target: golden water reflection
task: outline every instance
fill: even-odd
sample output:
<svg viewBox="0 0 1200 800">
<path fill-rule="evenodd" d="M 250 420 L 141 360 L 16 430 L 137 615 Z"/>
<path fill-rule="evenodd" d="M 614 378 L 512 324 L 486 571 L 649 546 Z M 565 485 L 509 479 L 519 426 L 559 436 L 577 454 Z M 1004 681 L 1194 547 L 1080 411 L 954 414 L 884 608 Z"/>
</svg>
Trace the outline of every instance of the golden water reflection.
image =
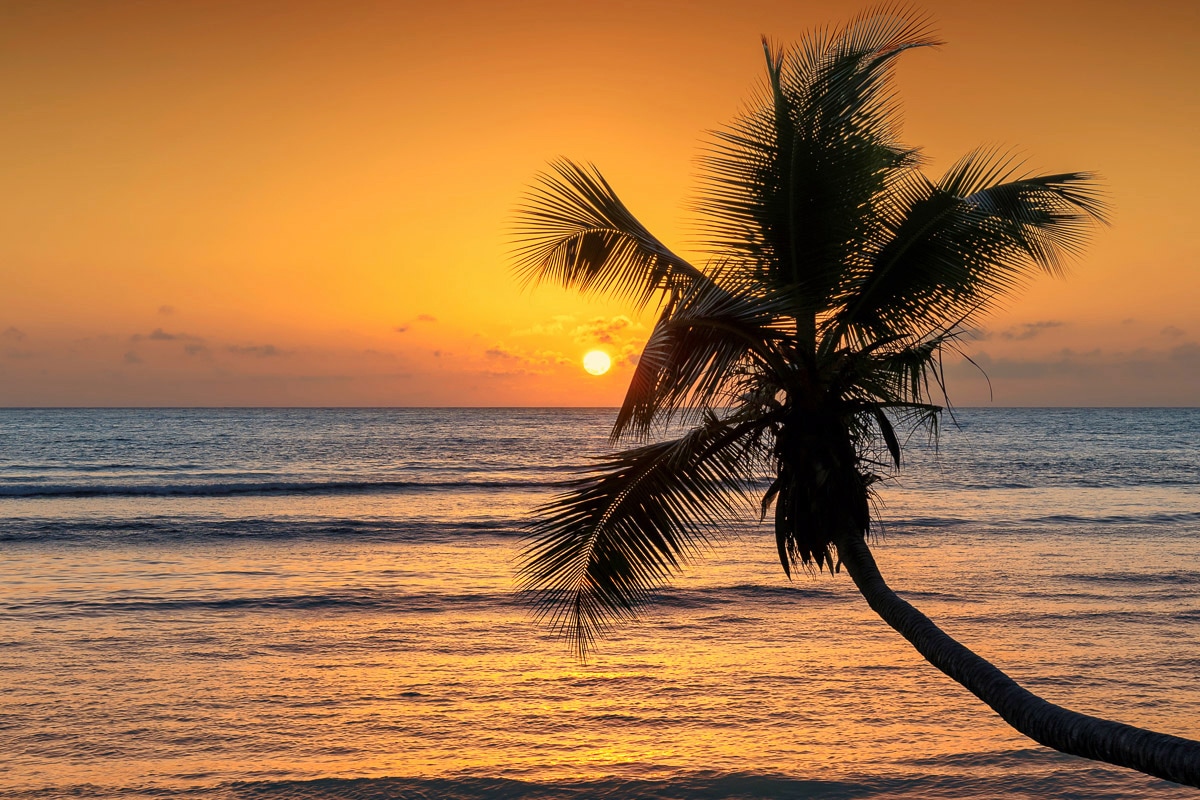
<svg viewBox="0 0 1200 800">
<path fill-rule="evenodd" d="M 8 786 L 213 782 L 260 777 L 502 775 L 541 780 L 619 775 L 668 777 L 689 770 L 786 774 L 810 778 L 1080 770 L 1090 765 L 1042 752 L 926 663 L 868 610 L 845 576 L 782 578 L 768 537 L 755 534 L 722 548 L 709 563 L 691 570 L 639 624 L 618 630 L 585 666 L 513 601 L 511 567 L 519 542 L 512 536 L 463 536 L 421 541 L 223 541 L 216 545 L 14 549 L 0 567 L 7 647 L 0 649 L 6 715 L 17 724 L 0 734 L 10 755 Z M 898 589 L 955 635 L 1048 698 L 1076 709 L 1187 736 L 1200 737 L 1200 690 L 1194 679 L 1200 645 L 1200 599 L 1166 580 L 1153 580 L 1173 559 L 1198 564 L 1200 542 L 1173 537 L 1164 560 L 1153 538 L 1111 535 L 1100 546 L 1015 531 L 1003 537 L 932 531 L 886 537 L 877 548 L 882 567 Z M 1135 597 L 1112 575 L 1146 576 Z"/>
</svg>

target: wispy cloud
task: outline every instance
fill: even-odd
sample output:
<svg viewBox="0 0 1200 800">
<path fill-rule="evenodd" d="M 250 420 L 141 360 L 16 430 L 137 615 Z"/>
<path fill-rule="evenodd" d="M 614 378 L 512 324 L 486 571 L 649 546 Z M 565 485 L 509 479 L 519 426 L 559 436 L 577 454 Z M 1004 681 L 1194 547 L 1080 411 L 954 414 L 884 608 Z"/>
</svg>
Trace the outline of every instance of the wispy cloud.
<svg viewBox="0 0 1200 800">
<path fill-rule="evenodd" d="M 1188 366 L 1197 370 L 1197 376 L 1200 377 L 1200 344 L 1193 342 L 1187 342 L 1171 349 L 1168 354 L 1169 359 L 1174 363 Z"/>
<path fill-rule="evenodd" d="M 412 330 L 417 323 L 426 324 L 437 323 L 437 318 L 432 315 L 423 313 L 416 316 L 413 320 L 402 323 L 393 327 L 393 332 L 402 334 Z"/>
<path fill-rule="evenodd" d="M 573 366 L 576 362 L 559 352 L 548 350 L 525 351 L 509 347 L 503 344 L 497 344 L 484 351 L 485 357 L 492 361 L 504 362 L 515 368 L 515 372 L 523 374 L 546 374 L 552 372 L 560 366 Z M 514 370 L 509 370 L 506 374 L 513 374 Z"/>
<path fill-rule="evenodd" d="M 965 339 L 975 341 L 991 341 L 997 339 L 1009 341 L 1027 341 L 1035 338 L 1050 330 L 1063 327 L 1067 324 L 1057 320 L 1045 320 L 1012 326 L 1000 331 L 996 331 L 981 327 L 965 329 Z"/>
<path fill-rule="evenodd" d="M 492 359 L 504 359 L 519 360 L 521 357 L 514 352 L 502 346 L 493 346 L 485 351 L 485 356 Z"/>
<path fill-rule="evenodd" d="M 160 342 L 171 342 L 175 341 L 188 342 L 204 342 L 203 338 L 195 335 L 184 333 L 173 333 L 165 331 L 162 327 L 157 327 L 148 334 L 142 334 L 138 333 L 134 334 L 129 338 L 131 342 L 149 341 Z"/>
<path fill-rule="evenodd" d="M 291 355 L 292 351 L 283 350 L 272 344 L 264 345 L 230 345 L 226 347 L 226 351 L 234 355 L 261 358 L 271 358 Z"/>
<path fill-rule="evenodd" d="M 1022 324 L 1003 331 L 999 334 L 1002 339 L 1018 341 L 1026 341 L 1037 337 L 1047 331 L 1065 326 L 1062 321 L 1054 320 L 1048 320 Z"/>
<path fill-rule="evenodd" d="M 993 356 L 986 351 L 973 354 L 972 358 L 990 379 L 998 403 L 1014 401 L 1027 404 L 1120 405 L 1193 404 L 1200 391 L 1200 344 L 1189 341 L 1164 349 L 1138 348 L 1125 351 L 1111 351 L 1100 348 L 1081 351 L 1067 348 L 1052 354 L 1036 357 Z M 979 377 L 975 367 L 965 362 L 949 366 L 951 396 L 955 386 Z"/>
<path fill-rule="evenodd" d="M 639 361 L 643 348 L 641 345 L 631 343 L 623 346 L 617 355 L 614 359 L 614 363 L 618 366 L 636 366 Z"/>
<path fill-rule="evenodd" d="M 25 333 L 14 326 L 8 326 L 0 335 L 1 337 L 10 341 L 19 342 L 24 341 L 27 337 Z"/>
<path fill-rule="evenodd" d="M 615 344 L 618 334 L 638 327 L 629 317 L 619 315 L 611 318 L 597 317 L 576 327 L 572 332 L 575 341 L 581 344 Z"/>
</svg>

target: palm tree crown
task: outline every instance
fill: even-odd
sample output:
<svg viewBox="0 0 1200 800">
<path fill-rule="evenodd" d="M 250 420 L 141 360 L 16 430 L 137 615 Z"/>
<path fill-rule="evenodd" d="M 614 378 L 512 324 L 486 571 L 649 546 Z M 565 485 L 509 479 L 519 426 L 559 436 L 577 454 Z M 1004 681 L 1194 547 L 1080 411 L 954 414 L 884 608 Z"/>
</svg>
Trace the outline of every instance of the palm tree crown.
<svg viewBox="0 0 1200 800">
<path fill-rule="evenodd" d="M 705 158 L 700 212 L 708 259 L 700 268 L 675 254 L 638 222 L 595 168 L 557 161 L 521 210 L 516 268 L 525 280 L 623 296 L 640 307 L 656 301 L 662 307 L 616 419 L 612 440 L 644 443 L 611 456 L 541 510 L 523 566 L 523 585 L 539 609 L 572 638 L 582 656 L 605 625 L 631 615 L 682 562 L 751 506 L 773 515 L 779 558 L 788 575 L 796 565 L 834 569 L 838 538 L 868 533 L 870 486 L 902 462 L 897 424 L 936 426 L 943 398 L 942 355 L 997 300 L 1038 271 L 1056 273 L 1103 215 L 1100 191 L 1087 173 L 1021 176 L 1011 158 L 987 149 L 968 153 L 936 182 L 922 174 L 919 150 L 900 144 L 892 72 L 900 53 L 937 44 L 926 20 L 888 10 L 860 16 L 843 28 L 810 36 L 794 48 L 764 43 L 768 77 L 747 112 L 716 136 Z M 691 428 L 678 438 L 646 444 L 667 422 Z"/>
<path fill-rule="evenodd" d="M 676 255 L 638 222 L 595 168 L 559 161 L 522 208 L 517 270 L 531 283 L 548 281 L 590 292 L 611 292 L 641 306 L 657 301 L 661 309 L 614 424 L 612 440 L 636 445 L 607 457 L 539 511 L 522 564 L 523 588 L 541 614 L 571 638 L 582 658 L 604 627 L 633 615 L 681 563 L 751 510 L 772 515 L 783 570 L 843 567 L 871 607 L 935 666 L 976 695 L 1018 731 L 1049 747 L 1200 787 L 1200 743 L 1074 712 L 1042 700 L 951 637 L 886 585 L 868 546 L 871 486 L 902 463 L 899 427 L 936 425 L 946 399 L 941 359 L 976 320 L 1010 291 L 1038 272 L 1057 273 L 1104 215 L 1101 191 L 1086 172 L 1028 176 L 996 150 L 970 152 L 936 182 L 921 173 L 919 151 L 898 143 L 898 113 L 890 75 L 901 52 L 936 44 L 926 21 L 887 6 L 786 49 L 764 43 L 768 78 L 749 111 L 716 136 L 706 158 L 700 211 L 709 256 L 701 268 Z M 661 442 L 655 438 L 680 426 L 685 433 Z"/>
</svg>

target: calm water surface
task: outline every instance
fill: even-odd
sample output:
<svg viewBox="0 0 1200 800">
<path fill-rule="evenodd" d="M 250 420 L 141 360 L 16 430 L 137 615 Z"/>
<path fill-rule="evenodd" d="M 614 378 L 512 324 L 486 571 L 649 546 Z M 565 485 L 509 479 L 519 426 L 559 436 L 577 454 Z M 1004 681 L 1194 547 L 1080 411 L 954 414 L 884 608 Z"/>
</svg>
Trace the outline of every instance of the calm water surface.
<svg viewBox="0 0 1200 800">
<path fill-rule="evenodd" d="M 1011 731 L 978 701 L 927 664 L 868 610 L 845 575 L 783 577 L 769 530 L 751 528 L 690 568 L 641 623 L 619 630 L 585 666 L 513 601 L 513 567 L 524 519 L 572 469 L 603 450 L 612 412 L 601 410 L 0 410 L 0 794 L 17 797 L 295 797 L 1016 798 L 1195 797 L 1196 791 L 1045 750 Z M 877 559 L 894 587 L 960 639 L 1053 702 L 1130 723 L 1200 739 L 1200 410 L 967 410 L 945 429 L 936 454 L 919 436 L 901 478 L 881 489 Z"/>
</svg>

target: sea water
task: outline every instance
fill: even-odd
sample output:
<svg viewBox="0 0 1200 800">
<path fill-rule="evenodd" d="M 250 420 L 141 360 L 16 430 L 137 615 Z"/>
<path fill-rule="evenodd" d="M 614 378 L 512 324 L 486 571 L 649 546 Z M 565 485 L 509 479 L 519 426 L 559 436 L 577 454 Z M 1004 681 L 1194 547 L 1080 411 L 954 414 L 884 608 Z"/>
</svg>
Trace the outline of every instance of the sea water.
<svg viewBox="0 0 1200 800">
<path fill-rule="evenodd" d="M 1016 734 L 966 691 L 929 665 L 869 610 L 845 574 L 783 576 L 768 528 L 751 524 L 688 568 L 640 619 L 605 638 L 585 665 L 517 601 L 513 579 L 525 523 L 558 483 L 606 449 L 612 410 L 9 410 L 0 410 L 0 794 L 17 797 L 491 798 L 984 798 L 1192 797 L 1195 790 L 1050 751 Z M 892 586 L 955 636 L 1043 697 L 1076 710 L 1196 739 L 1200 730 L 1200 410 L 962 409 L 933 446 L 922 433 L 912 436 L 902 473 L 879 488 L 875 555 Z"/>
</svg>

